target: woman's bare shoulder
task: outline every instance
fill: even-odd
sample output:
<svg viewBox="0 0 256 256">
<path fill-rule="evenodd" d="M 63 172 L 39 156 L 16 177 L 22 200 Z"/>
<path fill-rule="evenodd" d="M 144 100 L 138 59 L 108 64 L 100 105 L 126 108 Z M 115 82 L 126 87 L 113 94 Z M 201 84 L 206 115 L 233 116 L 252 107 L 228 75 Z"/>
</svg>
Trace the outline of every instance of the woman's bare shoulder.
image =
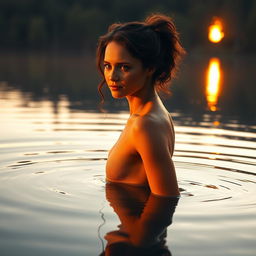
<svg viewBox="0 0 256 256">
<path fill-rule="evenodd" d="M 170 150 L 171 154 L 173 154 L 175 137 L 174 132 L 172 121 L 169 116 L 169 114 L 160 116 L 154 114 L 152 115 L 137 116 L 134 120 L 132 126 L 132 140 L 135 145 L 149 142 L 155 147 L 162 146 L 166 145 Z"/>
<path fill-rule="evenodd" d="M 154 136 L 154 137 L 158 137 L 163 135 L 164 134 L 163 131 L 166 127 L 166 120 L 163 118 L 156 116 L 158 115 L 152 114 L 148 114 L 150 115 L 139 116 L 135 117 L 133 121 L 132 128 L 133 134 L 135 138 L 135 139 L 139 139 L 141 136 L 145 136 L 151 138 Z"/>
<path fill-rule="evenodd" d="M 162 120 L 154 114 L 148 114 L 146 115 L 140 116 L 136 116 L 133 121 L 133 130 L 136 131 L 144 131 L 150 130 L 154 128 L 156 128 L 162 125 Z"/>
</svg>

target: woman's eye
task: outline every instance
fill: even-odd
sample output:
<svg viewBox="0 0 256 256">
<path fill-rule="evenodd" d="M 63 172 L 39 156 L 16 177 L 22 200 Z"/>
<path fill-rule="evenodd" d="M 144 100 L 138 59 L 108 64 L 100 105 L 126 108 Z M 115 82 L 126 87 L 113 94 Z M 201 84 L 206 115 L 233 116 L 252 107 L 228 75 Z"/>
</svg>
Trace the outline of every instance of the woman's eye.
<svg viewBox="0 0 256 256">
<path fill-rule="evenodd" d="M 129 71 L 130 67 L 127 65 L 123 65 L 122 64 L 121 69 L 125 72 Z"/>
<path fill-rule="evenodd" d="M 108 70 L 112 68 L 111 67 L 110 64 L 105 63 L 104 65 L 104 69 Z"/>
</svg>

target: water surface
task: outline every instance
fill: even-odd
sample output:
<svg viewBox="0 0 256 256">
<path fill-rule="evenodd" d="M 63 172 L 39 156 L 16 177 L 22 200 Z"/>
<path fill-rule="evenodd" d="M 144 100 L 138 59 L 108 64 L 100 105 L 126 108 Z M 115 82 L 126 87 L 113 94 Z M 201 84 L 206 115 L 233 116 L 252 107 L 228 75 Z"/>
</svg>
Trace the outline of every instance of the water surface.
<svg viewBox="0 0 256 256">
<path fill-rule="evenodd" d="M 133 216 L 144 210 L 146 199 L 136 203 L 130 208 L 126 196 L 112 203 L 115 194 L 106 191 L 104 168 L 108 151 L 118 137 L 125 124 L 128 112 L 102 113 L 71 109 L 70 102 L 62 95 L 57 106 L 50 100 L 35 101 L 26 99 L 18 89 L 8 89 L 1 93 L 0 117 L 1 121 L 0 154 L 1 161 L 0 166 L 0 250 L 2 255 L 99 255 L 106 246 L 110 235 L 121 231 L 120 223 L 124 220 L 116 209 L 124 209 L 124 216 Z M 176 126 L 176 147 L 174 158 L 180 188 L 182 192 L 172 220 L 166 222 L 165 244 L 174 256 L 195 255 L 215 255 L 236 256 L 255 255 L 256 251 L 255 239 L 256 233 L 256 205 L 255 201 L 256 185 L 255 149 L 256 143 L 255 126 L 243 124 L 234 119 L 225 123 L 218 121 L 209 114 L 202 116 L 200 122 L 195 122 L 189 117 L 174 111 L 173 116 Z M 153 221 L 159 224 L 157 218 Z M 148 227 L 155 227 L 150 223 Z"/>
</svg>

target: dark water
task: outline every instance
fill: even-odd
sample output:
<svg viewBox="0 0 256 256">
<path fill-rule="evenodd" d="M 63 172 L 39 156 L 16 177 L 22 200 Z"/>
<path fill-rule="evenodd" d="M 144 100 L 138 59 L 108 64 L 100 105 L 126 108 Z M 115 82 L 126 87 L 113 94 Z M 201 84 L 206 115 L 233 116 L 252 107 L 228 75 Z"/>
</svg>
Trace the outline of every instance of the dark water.
<svg viewBox="0 0 256 256">
<path fill-rule="evenodd" d="M 172 93 L 172 97 L 165 99 L 166 106 L 173 111 L 187 114 L 196 121 L 201 119 L 202 115 L 211 108 L 214 112 L 214 116 L 223 121 L 233 119 L 238 120 L 244 123 L 256 124 L 256 103 L 255 99 L 256 91 L 255 80 L 256 60 L 256 56 L 220 56 L 217 51 L 204 55 L 193 55 L 189 53 L 182 63 L 176 80 L 174 80 L 171 89 Z M 24 102 L 29 98 L 37 101 L 49 99 L 57 105 L 63 94 L 68 99 L 70 108 L 96 110 L 99 99 L 97 91 L 97 85 L 100 79 L 95 67 L 95 58 L 92 54 L 77 56 L 78 55 L 36 54 L 20 54 L 2 54 L 0 60 L 0 82 L 4 85 L 12 86 L 19 89 L 23 92 Z M 219 88 L 211 93 L 216 95 L 207 95 L 207 88 L 209 84 L 208 78 L 211 62 L 214 59 L 218 61 L 218 70 L 220 77 L 218 82 L 216 76 L 216 72 L 212 72 L 213 83 Z M 105 107 L 112 111 L 127 110 L 127 105 L 125 100 L 113 101 L 106 89 L 106 102 Z M 210 97 L 215 98 L 215 102 L 211 103 L 209 101 Z"/>
<path fill-rule="evenodd" d="M 172 112 L 176 129 L 176 145 L 174 158 L 181 194 L 180 200 L 162 200 L 156 197 L 152 197 L 148 191 L 133 188 L 106 186 L 104 168 L 108 151 L 118 137 L 125 124 L 128 113 L 117 109 L 126 109 L 122 102 L 114 106 L 115 112 L 101 113 L 95 110 L 94 85 L 89 87 L 86 79 L 82 78 L 87 73 L 83 61 L 77 62 L 71 58 L 68 62 L 58 59 L 50 65 L 52 59 L 12 60 L 1 71 L 5 78 L 1 81 L 0 100 L 1 133 L 0 138 L 0 255 L 98 255 L 104 250 L 112 250 L 112 255 L 121 255 L 120 250 L 130 251 L 130 255 L 142 255 L 149 252 L 154 255 L 161 255 L 159 251 L 170 252 L 174 255 L 217 255 L 234 256 L 255 255 L 256 219 L 256 205 L 255 201 L 256 187 L 256 165 L 255 154 L 256 144 L 255 125 L 252 115 L 255 111 L 251 109 L 250 120 L 241 117 L 235 109 L 233 115 L 223 108 L 220 95 L 215 110 L 211 111 L 205 99 L 206 95 L 201 90 L 202 103 L 196 103 L 197 93 L 187 92 L 191 101 L 186 107 L 182 107 L 183 102 Z M 136 249 L 123 243 L 128 241 L 147 249 Z M 31 62 L 32 71 L 38 65 L 37 72 L 33 73 L 27 65 Z M 185 86 L 182 78 L 180 84 L 181 89 Z M 61 72 L 54 74 L 58 66 Z M 191 81 L 192 87 L 196 88 L 195 84 Z M 206 69 L 209 61 L 205 61 Z M 175 101 L 175 95 L 170 99 Z"/>
</svg>

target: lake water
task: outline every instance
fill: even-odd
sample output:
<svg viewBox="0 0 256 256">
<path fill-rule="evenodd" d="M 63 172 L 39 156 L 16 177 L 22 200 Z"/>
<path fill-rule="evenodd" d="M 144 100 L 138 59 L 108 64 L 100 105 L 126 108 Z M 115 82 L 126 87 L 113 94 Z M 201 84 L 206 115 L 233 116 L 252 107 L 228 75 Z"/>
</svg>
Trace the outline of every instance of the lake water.
<svg viewBox="0 0 256 256">
<path fill-rule="evenodd" d="M 224 122 L 212 117 L 210 113 L 202 115 L 200 122 L 193 122 L 192 118 L 179 112 L 173 112 L 176 130 L 176 147 L 174 158 L 181 193 L 181 197 L 175 210 L 176 203 L 155 198 L 138 189 L 116 188 L 106 186 L 104 168 L 108 151 L 118 137 L 128 117 L 128 112 L 110 113 L 74 109 L 64 95 L 60 96 L 57 105 L 54 101 L 46 100 L 35 101 L 18 89 L 10 88 L 2 82 L 0 117 L 1 122 L 0 153 L 1 162 L 0 167 L 0 248 L 1 256 L 30 255 L 99 255 L 110 242 L 127 240 L 126 232 L 130 233 L 130 238 L 145 244 L 159 244 L 175 256 L 194 255 L 211 256 L 253 256 L 256 252 L 256 166 L 255 153 L 256 143 L 255 126 L 242 123 L 234 119 Z M 162 255 L 151 250 L 151 255 Z M 126 255 L 119 252 L 109 255 Z M 175 209 L 171 225 L 171 217 Z"/>
</svg>

